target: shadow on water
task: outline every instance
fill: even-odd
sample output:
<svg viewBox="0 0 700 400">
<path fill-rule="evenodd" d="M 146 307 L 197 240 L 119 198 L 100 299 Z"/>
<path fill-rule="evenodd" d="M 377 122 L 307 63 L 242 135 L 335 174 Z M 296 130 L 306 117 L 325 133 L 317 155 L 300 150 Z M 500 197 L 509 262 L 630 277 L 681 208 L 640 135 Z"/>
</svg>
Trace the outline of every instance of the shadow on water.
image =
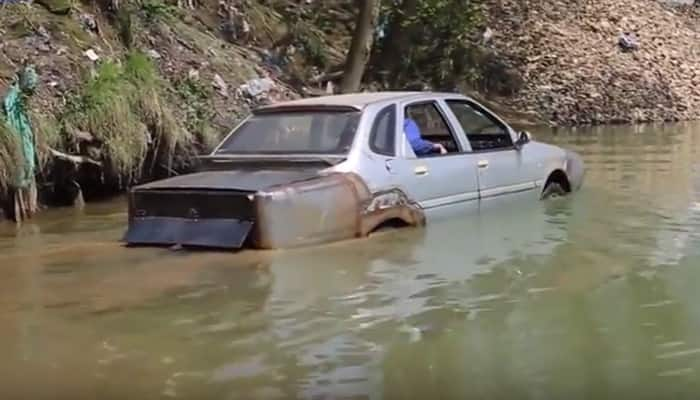
<svg viewBox="0 0 700 400">
<path fill-rule="evenodd" d="M 459 217 L 445 219 L 427 227 L 379 234 L 370 238 L 296 250 L 240 253 L 174 252 L 163 249 L 125 248 L 116 242 L 121 237 L 125 217 L 122 201 L 89 207 L 68 217 L 63 211 L 47 213 L 20 230 L 0 227 L 0 351 L 0 386 L 6 396 L 29 398 L 301 398 L 552 398 L 694 398 L 698 390 L 700 309 L 696 287 L 700 260 L 697 156 L 698 140 L 691 125 L 637 128 L 604 128 L 574 132 L 539 132 L 535 135 L 582 152 L 589 166 L 585 188 L 574 197 L 541 203 L 525 196 L 487 202 Z"/>
</svg>

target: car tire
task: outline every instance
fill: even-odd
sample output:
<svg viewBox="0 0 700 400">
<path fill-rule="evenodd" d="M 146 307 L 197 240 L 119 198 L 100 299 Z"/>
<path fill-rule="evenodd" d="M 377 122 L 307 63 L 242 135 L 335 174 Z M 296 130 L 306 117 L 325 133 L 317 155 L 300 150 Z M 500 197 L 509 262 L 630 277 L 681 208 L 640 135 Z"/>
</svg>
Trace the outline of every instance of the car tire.
<svg viewBox="0 0 700 400">
<path fill-rule="evenodd" d="M 568 193 L 564 189 L 559 183 L 555 182 L 549 182 L 543 191 L 541 197 L 543 200 L 552 198 L 561 197 L 565 196 Z"/>
</svg>

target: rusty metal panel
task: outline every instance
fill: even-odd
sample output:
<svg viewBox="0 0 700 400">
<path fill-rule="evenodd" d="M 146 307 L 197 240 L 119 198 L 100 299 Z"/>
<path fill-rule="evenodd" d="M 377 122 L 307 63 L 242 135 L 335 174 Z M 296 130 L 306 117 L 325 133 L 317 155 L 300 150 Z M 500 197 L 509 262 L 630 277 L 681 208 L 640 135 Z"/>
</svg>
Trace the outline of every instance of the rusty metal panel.
<svg viewBox="0 0 700 400">
<path fill-rule="evenodd" d="M 360 201 L 354 183 L 348 178 L 348 174 L 336 173 L 306 181 L 271 188 L 257 196 L 257 217 L 256 243 L 259 247 L 268 248 L 291 247 L 347 239 L 358 236 L 360 231 L 359 221 Z"/>
<path fill-rule="evenodd" d="M 392 189 L 374 193 L 371 198 L 365 201 L 362 207 L 362 222 L 361 235 L 366 236 L 383 223 L 390 220 L 400 220 L 409 226 L 424 226 L 426 222 L 425 215 L 418 203 L 411 201 L 400 189 Z"/>
<path fill-rule="evenodd" d="M 179 245 L 237 249 L 242 247 L 253 227 L 253 222 L 234 219 L 213 219 L 195 220 L 183 218 L 159 217 L 148 217 L 144 218 L 134 218 L 131 222 L 124 239 L 127 244 L 154 245 Z"/>
</svg>

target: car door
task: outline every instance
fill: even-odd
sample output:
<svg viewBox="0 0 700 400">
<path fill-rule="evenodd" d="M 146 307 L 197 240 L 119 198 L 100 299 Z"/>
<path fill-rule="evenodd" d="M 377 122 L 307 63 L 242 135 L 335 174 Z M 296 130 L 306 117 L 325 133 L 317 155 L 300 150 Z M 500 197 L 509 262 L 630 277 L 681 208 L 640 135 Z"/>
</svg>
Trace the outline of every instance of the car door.
<svg viewBox="0 0 700 400">
<path fill-rule="evenodd" d="M 447 99 L 445 103 L 458 121 L 467 138 L 472 152 L 472 156 L 477 165 L 479 193 L 480 198 L 487 198 L 532 190 L 536 188 L 535 182 L 537 178 L 533 170 L 535 162 L 530 153 L 524 149 L 516 149 L 514 133 L 506 124 L 479 104 L 465 99 Z"/>
<path fill-rule="evenodd" d="M 397 135 L 396 142 L 399 156 L 391 162 L 391 169 L 395 180 L 409 197 L 420 204 L 424 209 L 429 210 L 458 206 L 463 203 L 479 199 L 476 166 L 473 160 L 465 149 L 468 145 L 465 138 L 458 136 L 458 131 L 451 123 L 443 106 L 437 100 L 402 103 L 397 121 Z M 431 154 L 418 157 L 413 150 L 403 129 L 407 110 L 420 111 L 425 118 L 417 123 L 424 137 L 443 142 L 450 148 L 447 154 Z"/>
<path fill-rule="evenodd" d="M 376 110 L 364 111 L 371 116 L 367 126 L 368 133 L 365 137 L 365 142 L 362 146 L 362 160 L 354 165 L 355 170 L 366 178 L 365 182 L 372 192 L 389 189 L 400 185 L 394 164 L 398 157 L 396 140 L 397 134 L 398 107 L 395 103 L 390 105 L 382 106 Z"/>
</svg>

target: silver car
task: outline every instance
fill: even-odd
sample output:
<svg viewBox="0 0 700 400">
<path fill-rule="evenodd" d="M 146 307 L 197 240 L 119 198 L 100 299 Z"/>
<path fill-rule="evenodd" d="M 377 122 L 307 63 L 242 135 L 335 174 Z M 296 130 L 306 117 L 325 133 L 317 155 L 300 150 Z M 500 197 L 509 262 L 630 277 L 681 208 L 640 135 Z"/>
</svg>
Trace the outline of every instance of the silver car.
<svg viewBox="0 0 700 400">
<path fill-rule="evenodd" d="M 471 98 L 453 93 L 405 92 L 377 92 L 319 97 L 280 103 L 259 108 L 229 133 L 210 155 L 202 157 L 201 171 L 133 187 L 129 196 L 129 226 L 124 240 L 131 245 L 172 245 L 238 248 L 244 247 L 267 248 L 291 247 L 361 237 L 388 226 L 420 226 L 438 215 L 450 215 L 485 199 L 525 192 L 533 193 L 533 200 L 577 191 L 583 183 L 584 165 L 579 155 L 558 147 L 534 141 L 527 132 L 517 132 L 499 117 Z"/>
</svg>

